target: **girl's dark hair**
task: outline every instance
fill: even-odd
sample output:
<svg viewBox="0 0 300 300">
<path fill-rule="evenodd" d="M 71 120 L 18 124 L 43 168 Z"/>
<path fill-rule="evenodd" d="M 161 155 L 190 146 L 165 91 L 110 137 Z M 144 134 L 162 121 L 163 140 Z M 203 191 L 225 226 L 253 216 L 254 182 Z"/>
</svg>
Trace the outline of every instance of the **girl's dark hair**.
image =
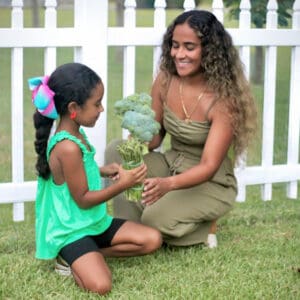
<svg viewBox="0 0 300 300">
<path fill-rule="evenodd" d="M 61 116 L 65 115 L 68 111 L 68 104 L 71 102 L 76 102 L 79 106 L 83 106 L 87 100 L 91 95 L 92 90 L 96 87 L 96 85 L 102 82 L 100 77 L 95 72 L 85 65 L 78 63 L 68 63 L 58 67 L 51 75 L 48 81 L 49 88 L 55 93 L 54 100 L 55 106 L 58 114 Z M 50 170 L 47 158 L 47 146 L 50 133 L 54 120 L 41 115 L 37 110 L 33 116 L 33 120 L 36 131 L 36 138 L 34 144 L 36 153 L 38 154 L 36 168 L 38 175 L 45 179 L 49 178 Z"/>
</svg>

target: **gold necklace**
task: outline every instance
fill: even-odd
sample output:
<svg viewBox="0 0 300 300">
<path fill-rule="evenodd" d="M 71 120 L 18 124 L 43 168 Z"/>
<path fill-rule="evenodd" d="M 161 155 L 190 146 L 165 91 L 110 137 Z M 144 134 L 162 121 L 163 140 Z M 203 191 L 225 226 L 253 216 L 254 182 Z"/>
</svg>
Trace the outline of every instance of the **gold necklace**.
<svg viewBox="0 0 300 300">
<path fill-rule="evenodd" d="M 185 120 L 183 120 L 187 123 L 190 123 L 191 121 L 191 117 L 193 113 L 194 113 L 198 106 L 205 92 L 205 89 L 201 92 L 197 98 L 196 104 L 195 105 L 191 111 L 190 114 L 188 113 L 183 101 L 182 91 L 183 89 L 183 80 L 181 80 L 179 86 L 179 91 L 181 103 L 183 111 L 185 116 Z"/>
</svg>

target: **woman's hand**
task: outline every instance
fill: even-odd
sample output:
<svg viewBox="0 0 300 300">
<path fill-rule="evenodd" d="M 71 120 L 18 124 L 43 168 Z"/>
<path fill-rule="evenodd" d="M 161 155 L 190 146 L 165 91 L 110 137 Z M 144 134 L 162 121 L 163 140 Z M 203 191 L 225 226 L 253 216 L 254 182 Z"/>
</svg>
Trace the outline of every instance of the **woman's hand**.
<svg viewBox="0 0 300 300">
<path fill-rule="evenodd" d="M 100 172 L 103 177 L 108 177 L 113 180 L 115 180 L 119 179 L 119 164 L 115 163 L 111 163 L 111 164 L 103 166 L 100 168 Z"/>
<path fill-rule="evenodd" d="M 142 195 L 142 204 L 146 205 L 150 205 L 154 203 L 158 200 L 164 195 L 171 190 L 169 185 L 168 182 L 168 178 L 165 178 L 158 177 L 154 178 L 147 178 L 144 183 L 144 191 Z"/>
</svg>

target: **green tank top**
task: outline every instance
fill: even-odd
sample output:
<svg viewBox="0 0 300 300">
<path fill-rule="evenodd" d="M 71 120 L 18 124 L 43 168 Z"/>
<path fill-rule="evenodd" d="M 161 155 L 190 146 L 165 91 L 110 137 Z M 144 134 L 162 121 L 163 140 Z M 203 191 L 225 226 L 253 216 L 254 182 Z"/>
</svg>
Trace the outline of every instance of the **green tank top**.
<svg viewBox="0 0 300 300">
<path fill-rule="evenodd" d="M 61 185 L 56 185 L 54 182 L 51 174 L 48 180 L 38 177 L 38 183 L 35 208 L 36 208 L 36 258 L 43 259 L 52 259 L 56 257 L 61 249 L 68 244 L 88 235 L 98 235 L 105 231 L 110 225 L 112 220 L 111 216 L 107 214 L 106 203 L 99 204 L 88 209 L 81 209 L 76 203 L 71 195 L 66 182 Z M 65 139 L 71 140 L 79 146 L 82 152 L 85 171 L 87 178 L 89 190 L 99 190 L 102 188 L 101 183 L 101 178 L 98 166 L 94 159 L 95 149 L 88 141 L 83 129 L 80 129 L 90 149 L 89 151 L 84 144 L 76 137 L 65 131 L 58 132 L 49 141 L 47 149 L 47 159 L 49 160 L 50 153 L 57 143 Z"/>
</svg>

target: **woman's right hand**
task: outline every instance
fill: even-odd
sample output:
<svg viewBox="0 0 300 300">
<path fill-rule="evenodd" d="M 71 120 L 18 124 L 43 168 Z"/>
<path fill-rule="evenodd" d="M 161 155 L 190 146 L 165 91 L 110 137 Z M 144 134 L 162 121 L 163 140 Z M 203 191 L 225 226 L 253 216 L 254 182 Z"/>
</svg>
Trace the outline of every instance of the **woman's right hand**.
<svg viewBox="0 0 300 300">
<path fill-rule="evenodd" d="M 120 164 L 119 171 L 119 180 L 120 184 L 124 185 L 125 188 L 128 188 L 134 186 L 134 185 L 139 183 L 143 183 L 146 177 L 147 173 L 147 168 L 146 164 L 143 163 L 143 164 L 135 168 L 130 170 L 125 170 Z"/>
<path fill-rule="evenodd" d="M 170 183 L 169 185 L 170 179 L 172 177 L 166 177 L 162 178 L 160 177 L 156 177 L 154 178 L 147 178 L 144 183 L 144 191 L 142 195 L 142 204 L 147 205 L 145 206 L 150 205 L 154 203 L 171 190 Z"/>
</svg>

